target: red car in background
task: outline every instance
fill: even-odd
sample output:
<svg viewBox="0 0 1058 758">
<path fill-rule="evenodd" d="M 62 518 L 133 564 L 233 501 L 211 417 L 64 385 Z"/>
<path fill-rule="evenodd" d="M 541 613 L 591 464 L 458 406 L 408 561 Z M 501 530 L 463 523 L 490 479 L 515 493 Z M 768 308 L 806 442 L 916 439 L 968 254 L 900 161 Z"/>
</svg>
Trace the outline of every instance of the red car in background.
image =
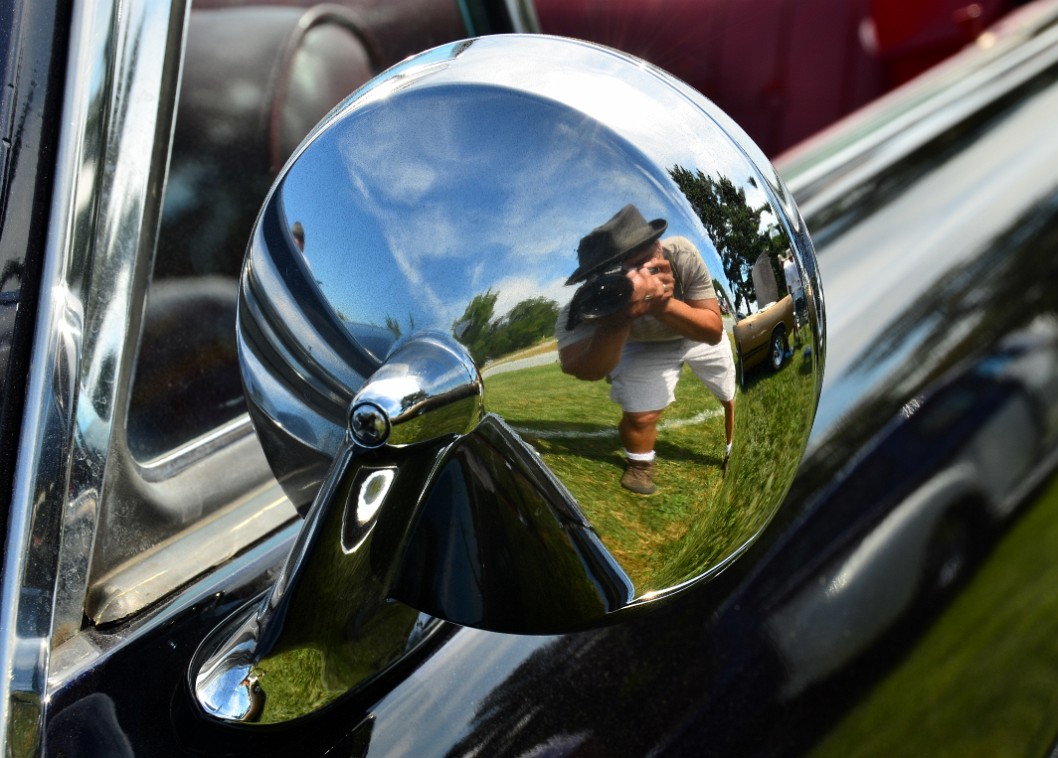
<svg viewBox="0 0 1058 758">
<path fill-rule="evenodd" d="M 708 96 L 740 124 L 767 154 L 775 155 L 978 39 L 993 22 L 1020 3 L 1012 0 L 754 0 L 535 0 L 541 31 L 601 43 L 639 56 L 671 72 Z"/>
</svg>

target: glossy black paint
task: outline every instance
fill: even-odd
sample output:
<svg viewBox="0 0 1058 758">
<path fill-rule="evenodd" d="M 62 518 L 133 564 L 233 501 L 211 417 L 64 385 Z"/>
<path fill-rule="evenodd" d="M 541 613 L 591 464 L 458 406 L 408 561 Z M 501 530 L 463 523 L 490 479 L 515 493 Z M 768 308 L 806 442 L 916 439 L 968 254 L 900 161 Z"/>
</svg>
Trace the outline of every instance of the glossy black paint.
<svg viewBox="0 0 1058 758">
<path fill-rule="evenodd" d="M 32 4 L 8 0 L 0 1 L 0 68 L 0 214 L 0 505 L 0 517 L 5 522 L 24 398 L 25 380 L 47 229 L 61 98 L 61 83 L 65 67 L 65 47 L 69 14 L 68 3 L 43 0 Z"/>
</svg>

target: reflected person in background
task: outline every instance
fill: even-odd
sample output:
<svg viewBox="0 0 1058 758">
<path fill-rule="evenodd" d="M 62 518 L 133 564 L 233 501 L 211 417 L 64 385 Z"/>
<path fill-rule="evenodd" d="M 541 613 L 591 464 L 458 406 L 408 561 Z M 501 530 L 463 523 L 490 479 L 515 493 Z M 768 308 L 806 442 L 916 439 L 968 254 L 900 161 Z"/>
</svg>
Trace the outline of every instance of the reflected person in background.
<svg viewBox="0 0 1058 758">
<path fill-rule="evenodd" d="M 794 336 L 797 341 L 800 337 L 800 329 L 806 315 L 806 301 L 799 270 L 794 260 L 792 253 L 788 252 L 784 255 L 779 255 L 788 291 L 793 300 L 793 304 L 796 334 Z"/>
<path fill-rule="evenodd" d="M 697 248 L 685 237 L 660 238 L 668 226 L 664 218 L 648 222 L 631 203 L 582 239 L 577 249 L 579 265 L 565 284 L 585 283 L 560 313 L 556 330 L 562 371 L 589 382 L 611 377 L 611 398 L 623 408 L 619 429 L 627 464 L 620 484 L 633 492 L 646 495 L 655 493 L 654 465 L 657 424 L 664 409 L 675 400 L 674 390 L 685 362 L 724 406 L 726 443 L 725 459 L 730 455 L 734 424 L 735 372 L 731 349 L 725 337 L 720 309 L 708 270 Z M 606 315 L 582 315 L 583 292 L 608 277 L 618 277 L 609 289 L 621 291 L 621 305 Z"/>
</svg>

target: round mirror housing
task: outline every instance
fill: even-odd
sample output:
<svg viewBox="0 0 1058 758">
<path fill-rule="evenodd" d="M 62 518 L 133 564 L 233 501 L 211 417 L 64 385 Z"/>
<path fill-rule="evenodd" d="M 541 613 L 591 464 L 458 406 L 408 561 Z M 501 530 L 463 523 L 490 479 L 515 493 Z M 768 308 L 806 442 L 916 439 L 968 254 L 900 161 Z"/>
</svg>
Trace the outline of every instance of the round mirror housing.
<svg viewBox="0 0 1058 758">
<path fill-rule="evenodd" d="M 308 510 L 330 471 L 345 499 L 325 507 L 356 510 L 358 497 L 371 503 L 372 571 L 387 595 L 443 619 L 503 631 L 563 631 L 601 622 L 719 572 L 758 536 L 782 502 L 807 443 L 821 384 L 824 324 L 822 296 L 811 242 L 793 201 L 771 165 L 745 134 L 707 99 L 655 67 L 589 43 L 539 36 L 508 36 L 467 41 L 434 49 L 395 67 L 357 92 L 316 128 L 278 178 L 257 222 L 244 266 L 239 315 L 240 357 L 250 412 L 276 476 L 295 505 Z M 389 494 L 365 496 L 367 481 L 377 490 L 384 470 Z M 311 524 L 350 522 L 319 516 Z"/>
</svg>

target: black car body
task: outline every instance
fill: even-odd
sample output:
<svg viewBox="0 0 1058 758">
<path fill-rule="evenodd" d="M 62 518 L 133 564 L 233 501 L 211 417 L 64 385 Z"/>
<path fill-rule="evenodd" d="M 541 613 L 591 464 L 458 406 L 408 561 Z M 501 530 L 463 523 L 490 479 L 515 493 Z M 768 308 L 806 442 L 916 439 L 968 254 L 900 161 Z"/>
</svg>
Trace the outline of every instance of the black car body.
<svg viewBox="0 0 1058 758">
<path fill-rule="evenodd" d="M 286 725 L 235 727 L 207 718 L 193 700 L 190 666 L 208 630 L 270 585 L 300 523 L 272 478 L 244 413 L 233 363 L 234 285 L 248 223 L 283 157 L 283 118 L 316 120 L 330 102 L 238 99 L 240 81 L 294 82 L 305 60 L 365 60 L 368 73 L 414 51 L 365 33 L 367 19 L 336 9 L 189 9 L 182 3 L 34 3 L 0 5 L 0 33 L 6 34 L 0 370 L 4 371 L 0 446 L 6 532 L 2 601 L 3 733 L 9 754 L 671 755 L 882 754 L 1040 754 L 1053 748 L 1058 732 L 1057 614 L 1051 603 L 1058 528 L 1056 355 L 1058 351 L 1058 130 L 1058 4 L 1029 4 L 957 57 L 778 161 L 811 230 L 827 295 L 827 372 L 810 447 L 784 506 L 758 541 L 719 576 L 635 621 L 556 637 L 505 635 L 447 625 L 387 674 L 318 713 Z M 229 61 L 218 89 L 208 55 L 227 52 L 243 34 L 261 45 L 260 66 Z M 466 11 L 474 32 L 511 30 L 510 16 L 484 7 Z M 237 127 L 265 125 L 259 134 L 226 134 L 210 111 L 244 105 Z"/>
</svg>

